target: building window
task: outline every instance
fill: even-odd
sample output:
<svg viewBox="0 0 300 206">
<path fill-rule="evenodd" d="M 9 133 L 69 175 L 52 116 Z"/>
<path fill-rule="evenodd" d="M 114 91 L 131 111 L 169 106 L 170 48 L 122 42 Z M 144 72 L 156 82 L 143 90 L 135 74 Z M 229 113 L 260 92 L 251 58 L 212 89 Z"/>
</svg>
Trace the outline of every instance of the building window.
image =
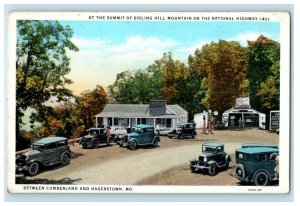
<svg viewBox="0 0 300 206">
<path fill-rule="evenodd" d="M 171 119 L 169 118 L 167 119 L 166 120 L 166 127 L 171 127 Z"/>
<path fill-rule="evenodd" d="M 118 125 L 118 118 L 114 118 L 114 125 Z"/>
<path fill-rule="evenodd" d="M 137 124 L 146 124 L 146 118 L 137 118 Z"/>
<path fill-rule="evenodd" d="M 110 117 L 109 116 L 107 124 L 110 126 L 112 126 L 112 118 Z"/>
</svg>

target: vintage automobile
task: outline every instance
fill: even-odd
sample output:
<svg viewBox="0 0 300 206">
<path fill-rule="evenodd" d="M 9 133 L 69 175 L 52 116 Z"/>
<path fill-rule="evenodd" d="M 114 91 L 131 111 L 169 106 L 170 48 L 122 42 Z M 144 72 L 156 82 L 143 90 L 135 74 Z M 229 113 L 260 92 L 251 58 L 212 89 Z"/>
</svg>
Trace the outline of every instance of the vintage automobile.
<svg viewBox="0 0 300 206">
<path fill-rule="evenodd" d="M 194 172 L 204 170 L 208 171 L 208 174 L 212 176 L 216 175 L 218 173 L 219 169 L 228 169 L 230 166 L 231 162 L 231 158 L 224 150 L 224 144 L 215 142 L 209 142 L 202 144 L 202 152 L 199 156 L 199 157 L 194 159 L 190 161 L 190 168 L 191 172 Z"/>
<path fill-rule="evenodd" d="M 113 139 L 114 138 L 109 138 L 107 135 L 107 129 L 105 128 L 91 128 L 87 130 L 88 134 L 82 137 L 80 144 L 82 145 L 82 148 L 93 147 L 91 148 L 96 148 L 101 144 L 105 144 L 110 145 L 110 144 Z"/>
<path fill-rule="evenodd" d="M 247 147 L 236 149 L 235 153 L 236 159 L 236 165 L 233 176 L 239 179 L 240 181 L 253 183 L 257 186 L 265 186 L 269 184 L 273 180 L 279 180 L 279 150 L 278 148 L 266 145 L 258 145 L 255 147 Z"/>
<path fill-rule="evenodd" d="M 126 135 L 125 135 L 117 141 L 117 144 L 121 147 L 126 147 L 132 150 L 137 149 L 135 148 L 139 145 L 151 145 L 155 147 L 158 146 L 159 140 L 160 142 L 160 138 L 154 131 L 154 127 L 150 125 L 140 124 L 138 125 L 134 125 L 131 130 L 131 132 Z"/>
<path fill-rule="evenodd" d="M 37 174 L 42 166 L 49 166 L 60 163 L 64 165 L 68 164 L 70 162 L 71 152 L 69 147 L 67 138 L 61 137 L 47 137 L 33 142 L 30 150 L 20 155 L 17 155 L 16 160 L 16 173 L 22 172 L 28 175 L 32 176 Z"/>
<path fill-rule="evenodd" d="M 177 128 L 168 133 L 168 136 L 169 138 L 176 137 L 180 139 L 183 139 L 184 137 L 191 136 L 193 139 L 197 135 L 196 130 L 196 124 L 194 123 L 182 123 L 184 124 L 179 124 L 181 125 Z"/>
<path fill-rule="evenodd" d="M 119 126 L 111 126 L 110 132 L 111 136 L 111 137 L 114 141 L 115 143 L 118 140 L 120 136 L 123 136 L 127 134 L 127 129 L 123 128 L 125 127 Z"/>
</svg>

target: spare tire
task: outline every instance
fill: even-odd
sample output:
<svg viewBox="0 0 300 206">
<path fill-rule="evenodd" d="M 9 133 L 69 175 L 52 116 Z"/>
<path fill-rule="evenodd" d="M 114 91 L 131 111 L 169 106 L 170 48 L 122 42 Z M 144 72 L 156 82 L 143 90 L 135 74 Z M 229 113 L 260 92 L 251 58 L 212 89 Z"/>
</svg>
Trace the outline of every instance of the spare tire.
<svg viewBox="0 0 300 206">
<path fill-rule="evenodd" d="M 245 173 L 244 168 L 242 164 L 237 164 L 235 170 L 235 175 L 239 178 L 237 179 L 243 180 L 245 177 Z"/>
</svg>

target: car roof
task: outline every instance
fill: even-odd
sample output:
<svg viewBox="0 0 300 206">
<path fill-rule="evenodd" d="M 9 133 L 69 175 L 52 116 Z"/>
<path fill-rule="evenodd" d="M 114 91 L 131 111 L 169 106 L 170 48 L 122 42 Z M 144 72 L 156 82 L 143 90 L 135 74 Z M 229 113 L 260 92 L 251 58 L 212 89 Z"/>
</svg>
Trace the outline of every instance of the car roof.
<svg viewBox="0 0 300 206">
<path fill-rule="evenodd" d="M 68 139 L 64 137 L 59 137 L 53 136 L 55 137 L 48 137 L 40 139 L 34 142 L 33 144 L 38 145 L 43 145 L 51 143 L 63 141 Z"/>
<path fill-rule="evenodd" d="M 278 146 L 277 145 L 267 144 L 252 143 L 244 143 L 242 146 L 242 148 L 258 147 L 267 147 L 274 148 L 278 148 Z"/>
<path fill-rule="evenodd" d="M 142 128 L 153 128 L 153 126 L 145 124 L 136 124 L 138 125 L 134 125 L 133 127 Z"/>
<path fill-rule="evenodd" d="M 236 149 L 236 152 L 239 152 L 248 154 L 263 153 L 277 153 L 279 152 L 278 148 L 266 147 L 248 147 L 246 148 L 242 148 Z"/>
<path fill-rule="evenodd" d="M 102 130 L 106 128 L 90 128 L 87 130 L 85 131 L 96 130 Z"/>
<path fill-rule="evenodd" d="M 215 147 L 225 146 L 224 145 L 223 143 L 213 142 L 207 142 L 203 144 L 202 145 L 202 146 Z"/>
</svg>

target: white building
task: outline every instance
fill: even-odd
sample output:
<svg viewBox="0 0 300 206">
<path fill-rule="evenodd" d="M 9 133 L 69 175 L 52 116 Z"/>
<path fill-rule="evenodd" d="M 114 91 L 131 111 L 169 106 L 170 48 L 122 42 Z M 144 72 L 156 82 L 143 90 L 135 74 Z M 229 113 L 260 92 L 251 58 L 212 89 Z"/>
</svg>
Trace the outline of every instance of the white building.
<svg viewBox="0 0 300 206">
<path fill-rule="evenodd" d="M 116 125 L 126 127 L 130 127 L 137 124 L 146 124 L 155 126 L 159 123 L 161 128 L 168 128 L 172 129 L 178 127 L 180 123 L 187 122 L 188 118 L 188 112 L 178 105 L 166 105 L 165 101 L 159 100 L 155 100 L 150 102 L 150 104 L 107 104 L 101 113 L 96 115 L 96 125 L 99 126 L 102 124 L 105 125 L 115 126 Z"/>
<path fill-rule="evenodd" d="M 266 119 L 266 115 L 257 111 L 254 109 L 241 109 L 231 108 L 223 113 L 222 118 L 223 125 L 226 127 L 239 127 L 240 125 L 240 121 L 242 122 L 243 126 L 248 127 L 258 127 L 262 129 L 265 129 Z"/>
</svg>

